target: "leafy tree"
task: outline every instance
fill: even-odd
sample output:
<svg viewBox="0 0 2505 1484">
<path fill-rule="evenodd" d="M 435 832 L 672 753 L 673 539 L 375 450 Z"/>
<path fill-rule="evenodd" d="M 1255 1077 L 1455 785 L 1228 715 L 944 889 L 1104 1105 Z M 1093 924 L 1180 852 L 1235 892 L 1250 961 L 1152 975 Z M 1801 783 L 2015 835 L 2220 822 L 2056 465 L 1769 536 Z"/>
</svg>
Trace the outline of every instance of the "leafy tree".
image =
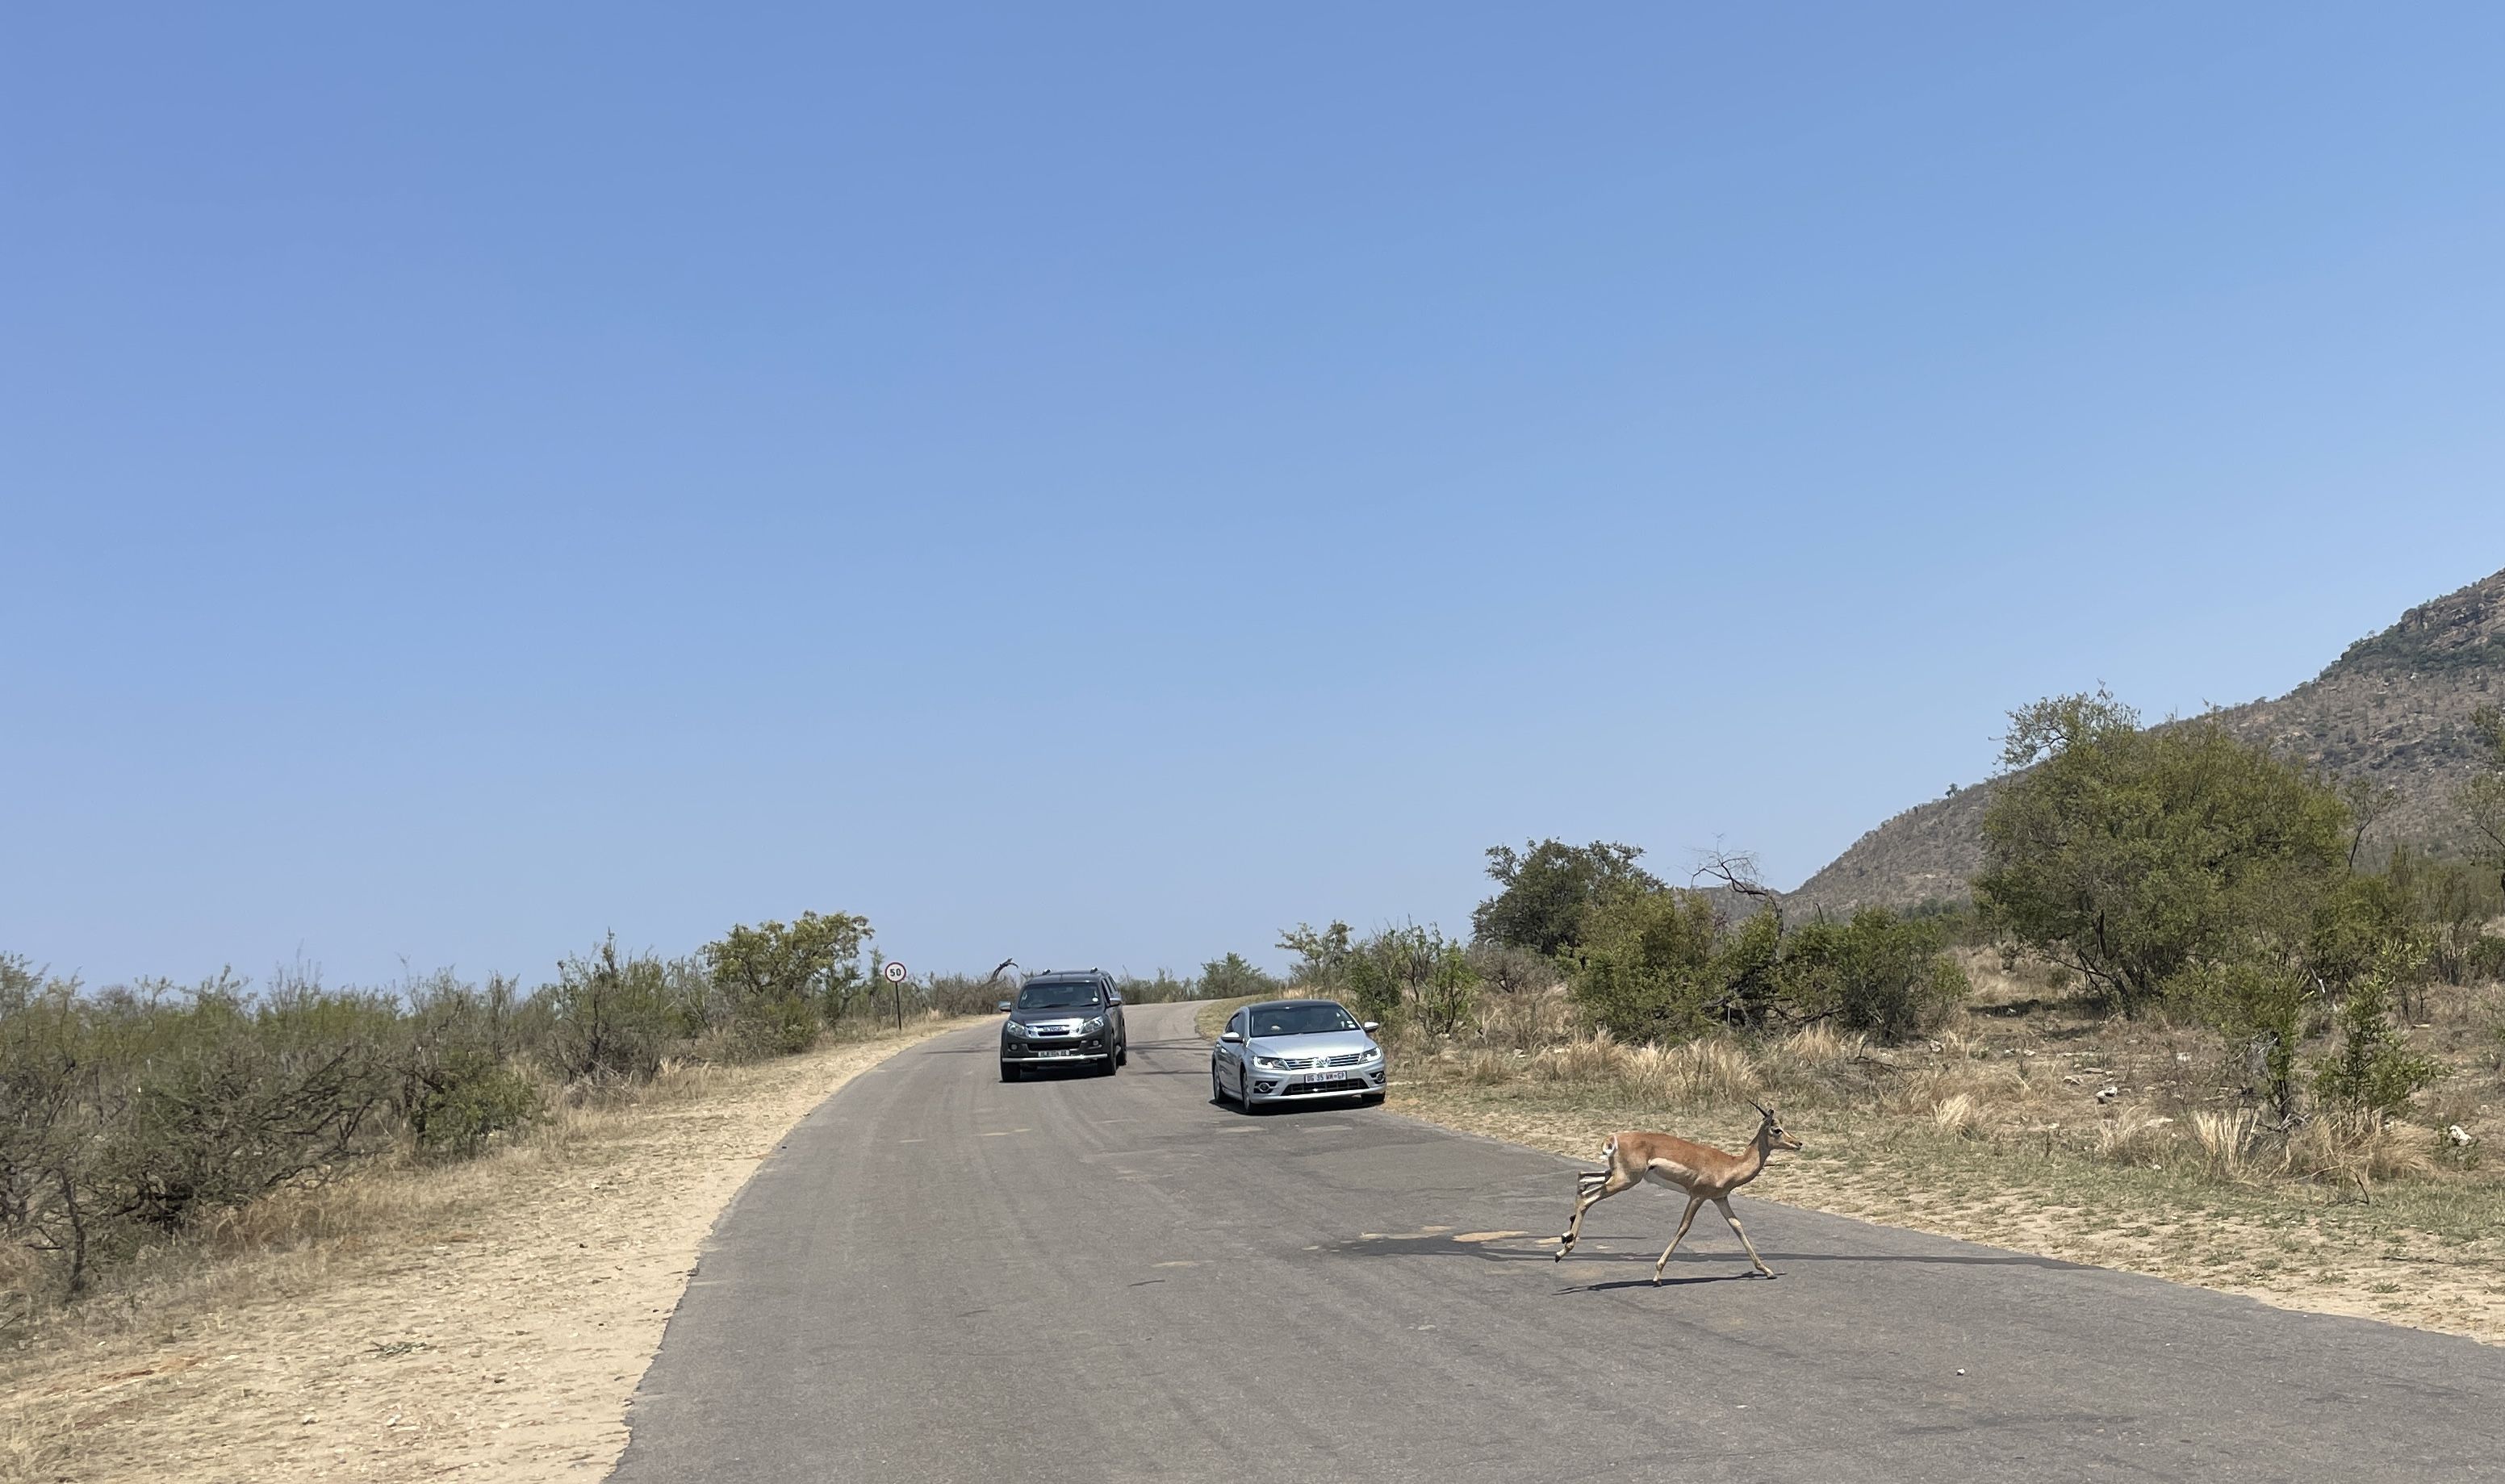
<svg viewBox="0 0 2505 1484">
<path fill-rule="evenodd" d="M 2455 860 L 2431 860 L 2405 846 L 2395 846 L 2383 873 L 2427 930 L 2428 971 L 2440 983 L 2460 984 L 2472 983 L 2505 943 L 2487 932 L 2487 924 L 2505 912 L 2505 893 L 2486 867 Z"/>
<path fill-rule="evenodd" d="M 2492 704 L 2475 710 L 2472 723 L 2484 752 L 2479 771 L 2457 792 L 2456 801 L 2471 831 L 2481 862 L 2499 872 L 2500 887 L 2505 887 L 2505 712 Z"/>
<path fill-rule="evenodd" d="M 1203 998 L 1235 998 L 1275 994 L 1281 987 L 1279 980 L 1243 958 L 1240 954 L 1230 952 L 1221 959 L 1204 963 L 1198 994 Z"/>
<path fill-rule="evenodd" d="M 739 925 L 700 951 L 716 987 L 731 1004 L 733 1023 L 750 1041 L 779 1052 L 801 1051 L 815 1039 L 818 1021 L 836 1022 L 873 980 L 859 972 L 858 958 L 870 926 L 866 919 L 853 914 L 805 912 L 789 925 L 769 920 L 755 927 Z"/>
<path fill-rule="evenodd" d="M 1290 983 L 1328 988 L 1343 984 L 1354 950 L 1350 926 L 1336 919 L 1320 931 L 1304 923 L 1283 932 L 1276 945 L 1298 956 L 1289 975 Z"/>
<path fill-rule="evenodd" d="M 2304 768 L 2240 742 L 2209 718 L 2142 730 L 2135 713 L 2102 692 L 2051 698 L 2014 712 L 2001 761 L 2008 771 L 1983 820 L 1988 864 L 1975 884 L 1979 904 L 2010 936 L 2075 972 L 2130 1014 L 2163 998 L 2172 980 L 2203 960 L 2229 957 L 2240 947 L 2257 905 L 2292 892 L 2308 894 L 2345 869 L 2349 815 L 2338 794 Z"/>
<path fill-rule="evenodd" d="M 1523 853 L 1502 845 L 1487 849 L 1487 874 L 1500 886 L 1497 895 L 1481 902 L 1473 913 L 1474 936 L 1482 941 L 1513 945 L 1552 957 L 1581 941 L 1587 917 L 1601 903 L 1616 896 L 1661 890 L 1663 883 L 1636 864 L 1643 852 L 1629 845 L 1599 841 L 1572 847 L 1553 838 L 1528 843 Z"/>
</svg>

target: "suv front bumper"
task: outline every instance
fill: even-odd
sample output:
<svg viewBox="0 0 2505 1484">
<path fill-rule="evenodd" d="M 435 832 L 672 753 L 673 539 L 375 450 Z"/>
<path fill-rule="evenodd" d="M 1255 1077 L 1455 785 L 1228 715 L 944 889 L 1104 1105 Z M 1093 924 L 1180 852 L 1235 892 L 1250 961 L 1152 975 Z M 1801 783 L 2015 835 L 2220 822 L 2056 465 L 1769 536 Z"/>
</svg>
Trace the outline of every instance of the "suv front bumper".
<svg viewBox="0 0 2505 1484">
<path fill-rule="evenodd" d="M 1105 1059 L 1112 1053 L 1111 1042 L 1105 1035 L 1087 1037 L 1023 1042 L 1003 1041 L 1000 1059 L 1004 1065 L 1056 1065 Z"/>
</svg>

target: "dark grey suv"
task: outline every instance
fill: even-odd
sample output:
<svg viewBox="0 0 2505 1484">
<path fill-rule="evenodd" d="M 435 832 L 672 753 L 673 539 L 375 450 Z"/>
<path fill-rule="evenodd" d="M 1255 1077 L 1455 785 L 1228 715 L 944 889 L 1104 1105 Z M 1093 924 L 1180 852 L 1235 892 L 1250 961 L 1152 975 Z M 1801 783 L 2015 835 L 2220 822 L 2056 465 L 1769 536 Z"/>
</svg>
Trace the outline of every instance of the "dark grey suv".
<svg viewBox="0 0 2505 1484">
<path fill-rule="evenodd" d="M 1111 1075 L 1127 1061 L 1127 1039 L 1121 997 L 1108 973 L 1092 971 L 1041 972 L 1025 980 L 1015 1000 L 1000 1002 L 1008 1017 L 1002 1028 L 1001 1079 L 1013 1082 L 1031 1068 L 1084 1066 L 1100 1075 Z"/>
</svg>

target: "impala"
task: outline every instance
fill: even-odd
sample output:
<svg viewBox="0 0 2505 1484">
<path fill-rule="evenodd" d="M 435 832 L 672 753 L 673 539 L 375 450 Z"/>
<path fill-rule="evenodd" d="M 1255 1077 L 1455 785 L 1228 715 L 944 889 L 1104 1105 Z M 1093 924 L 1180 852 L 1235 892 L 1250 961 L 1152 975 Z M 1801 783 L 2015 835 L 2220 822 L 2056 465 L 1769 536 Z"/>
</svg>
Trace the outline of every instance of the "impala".
<svg viewBox="0 0 2505 1484">
<path fill-rule="evenodd" d="M 1666 1264 L 1685 1235 L 1700 1206 L 1710 1200 L 1744 1243 L 1757 1273 L 1771 1279 L 1778 1276 L 1765 1265 L 1728 1204 L 1729 1193 L 1761 1174 L 1775 1149 L 1800 1150 L 1804 1146 L 1784 1132 L 1774 1110 L 1752 1103 L 1763 1118 L 1746 1153 L 1737 1155 L 1668 1134 L 1635 1131 L 1613 1134 L 1603 1151 L 1606 1170 L 1577 1174 L 1577 1200 L 1554 1260 L 1561 1260 L 1574 1248 L 1585 1213 L 1599 1201 L 1634 1186 L 1647 1178 L 1688 1195 L 1687 1205 L 1673 1240 L 1656 1264 L 1653 1282 L 1660 1285 Z"/>
</svg>

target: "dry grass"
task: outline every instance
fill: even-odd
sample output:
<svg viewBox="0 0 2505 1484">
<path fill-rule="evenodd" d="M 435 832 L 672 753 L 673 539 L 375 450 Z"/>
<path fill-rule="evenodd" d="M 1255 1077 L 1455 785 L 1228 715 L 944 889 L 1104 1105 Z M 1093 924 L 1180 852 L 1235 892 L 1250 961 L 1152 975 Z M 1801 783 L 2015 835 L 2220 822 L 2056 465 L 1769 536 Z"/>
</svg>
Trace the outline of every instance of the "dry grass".
<svg viewBox="0 0 2505 1484">
<path fill-rule="evenodd" d="M 248 1481 L 460 1476 L 509 1482 L 604 1471 L 624 1442 L 623 1410 L 713 1217 L 791 1123 L 858 1071 L 955 1022 L 927 1020 L 905 1032 L 748 1067 L 674 1066 L 649 1088 L 610 1091 L 562 1104 L 530 1135 L 470 1163 L 386 1165 L 233 1211 L 133 1266 L 94 1299 L 39 1320 L 0 1368 L 0 1479 Z"/>
</svg>

